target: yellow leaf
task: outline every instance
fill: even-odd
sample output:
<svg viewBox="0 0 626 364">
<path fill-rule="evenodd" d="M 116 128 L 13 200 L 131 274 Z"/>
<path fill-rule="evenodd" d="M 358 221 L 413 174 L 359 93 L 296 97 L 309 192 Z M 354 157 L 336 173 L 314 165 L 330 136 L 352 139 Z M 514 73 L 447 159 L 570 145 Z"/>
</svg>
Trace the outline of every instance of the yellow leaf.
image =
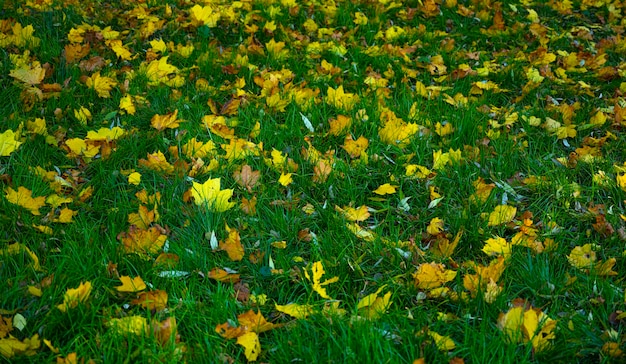
<svg viewBox="0 0 626 364">
<path fill-rule="evenodd" d="M 41 345 L 41 342 L 37 333 L 30 338 L 25 338 L 22 342 L 12 336 L 5 338 L 0 339 L 0 354 L 4 357 L 8 359 L 18 355 L 33 356 L 36 354 Z"/>
<path fill-rule="evenodd" d="M 592 244 L 586 244 L 582 246 L 575 246 L 567 257 L 570 264 L 575 267 L 579 269 L 586 269 L 591 268 L 596 261 L 596 254 L 593 250 Z"/>
<path fill-rule="evenodd" d="M 153 86 L 157 86 L 161 84 L 172 87 L 180 87 L 185 84 L 185 80 L 179 73 L 179 68 L 167 63 L 169 55 L 156 60 L 151 61 L 147 66 L 145 70 L 146 75 L 149 81 L 148 83 Z"/>
<path fill-rule="evenodd" d="M 31 193 L 33 192 L 22 186 L 19 186 L 17 191 L 13 190 L 10 186 L 5 189 L 5 195 L 7 199 L 10 203 L 15 204 L 22 207 L 27 209 L 34 215 L 40 215 L 39 209 L 45 205 L 45 197 L 43 196 L 33 198 Z"/>
<path fill-rule="evenodd" d="M 513 220 L 517 212 L 517 208 L 512 206 L 504 205 L 500 205 L 495 207 L 493 212 L 490 213 L 488 220 L 488 226 L 496 226 L 502 224 L 507 223 Z"/>
<path fill-rule="evenodd" d="M 352 158 L 357 158 L 361 156 L 369 146 L 369 140 L 361 135 L 355 142 L 350 134 L 345 137 L 344 144 L 342 147 L 350 156 Z"/>
<path fill-rule="evenodd" d="M 23 143 L 17 140 L 19 138 L 17 134 L 13 131 L 9 129 L 4 132 L 0 135 L 0 157 L 4 156 L 8 156 L 20 147 Z"/>
<path fill-rule="evenodd" d="M 128 175 L 128 180 L 129 184 L 138 185 L 141 181 L 141 174 L 137 172 L 134 172 Z"/>
<path fill-rule="evenodd" d="M 375 190 L 373 192 L 379 195 L 393 194 L 396 192 L 396 188 L 397 186 L 390 185 L 389 183 L 384 183 L 386 184 L 381 185 Z"/>
<path fill-rule="evenodd" d="M 590 122 L 593 125 L 598 125 L 596 126 L 602 125 L 606 122 L 607 118 L 605 114 L 601 111 L 599 111 L 591 117 Z"/>
<path fill-rule="evenodd" d="M 119 108 L 119 109 L 124 111 L 128 114 L 133 116 L 136 112 L 136 108 L 133 102 L 131 95 L 127 94 L 120 99 Z"/>
<path fill-rule="evenodd" d="M 158 38 L 160 39 L 155 39 L 149 42 L 152 48 L 155 52 L 159 52 L 162 53 L 166 51 L 167 49 L 167 47 L 165 43 L 162 39 Z"/>
<path fill-rule="evenodd" d="M 292 304 L 282 305 L 284 306 L 279 305 L 275 305 L 275 309 L 280 312 L 284 313 L 298 319 L 303 319 L 307 317 L 313 313 L 313 307 L 310 305 L 301 305 L 293 303 Z"/>
<path fill-rule="evenodd" d="M 167 128 L 172 129 L 179 127 L 180 120 L 177 119 L 178 111 L 177 108 L 173 113 L 169 113 L 164 115 L 155 114 L 151 120 L 151 126 L 157 130 L 161 131 Z"/>
<path fill-rule="evenodd" d="M 148 333 L 149 326 L 146 318 L 139 316 L 135 315 L 121 318 L 114 318 L 108 321 L 107 324 L 115 333 L 125 336 L 131 334 L 139 336 L 142 336 Z"/>
<path fill-rule="evenodd" d="M 245 350 L 244 353 L 248 361 L 256 361 L 258 356 L 261 351 L 261 346 L 259 341 L 258 336 L 255 332 L 248 332 L 238 337 L 237 338 L 237 344 L 243 346 Z"/>
<path fill-rule="evenodd" d="M 485 241 L 485 245 L 482 250 L 482 251 L 491 256 L 497 256 L 502 255 L 506 259 L 510 258 L 511 252 L 511 243 L 506 241 L 507 240 L 499 236 L 494 238 L 490 238 Z"/>
<path fill-rule="evenodd" d="M 334 277 L 323 282 L 320 282 L 321 277 L 325 274 L 325 272 L 321 261 L 316 261 L 313 265 L 311 269 L 312 275 L 312 279 L 308 272 L 308 269 L 304 272 L 307 279 L 313 283 L 313 290 L 317 292 L 321 297 L 327 299 L 332 299 L 326 292 L 326 288 L 322 287 L 324 286 L 338 281 L 339 277 Z"/>
<path fill-rule="evenodd" d="M 212 211 L 219 212 L 223 212 L 233 207 L 236 203 L 228 201 L 233 194 L 233 190 L 231 189 L 220 190 L 220 178 L 216 178 L 214 179 L 210 179 L 202 184 L 194 182 L 191 191 L 194 201 L 196 205 L 205 206 Z"/>
<path fill-rule="evenodd" d="M 121 40 L 117 39 L 111 39 L 113 40 L 109 40 L 105 41 L 105 44 L 113 50 L 113 51 L 117 56 L 119 58 L 123 60 L 130 60 L 133 58 L 131 53 L 128 48 L 126 48 L 123 44 Z"/>
<path fill-rule="evenodd" d="M 190 16 L 193 25 L 198 26 L 205 25 L 210 28 L 216 27 L 221 15 L 218 11 L 213 11 L 213 8 L 209 5 L 205 6 L 201 6 L 197 4 L 190 9 Z"/>
<path fill-rule="evenodd" d="M 61 205 L 66 203 L 70 203 L 73 201 L 71 197 L 62 197 L 56 194 L 51 194 L 53 195 L 49 195 L 46 199 L 45 202 L 53 208 L 55 209 L 59 207 Z"/>
<path fill-rule="evenodd" d="M 428 333 L 435 342 L 436 345 L 439 351 L 447 351 L 454 350 L 456 346 L 455 345 L 454 341 L 448 336 L 443 336 L 433 331 L 429 331 Z"/>
<path fill-rule="evenodd" d="M 142 278 L 139 276 L 131 279 L 129 276 L 122 276 L 119 278 L 122 283 L 122 286 L 116 286 L 115 289 L 120 292 L 134 293 L 145 290 L 147 287 Z"/>
<path fill-rule="evenodd" d="M 348 206 L 343 207 L 345 208 L 340 208 L 339 206 L 335 206 L 335 210 L 339 212 L 349 221 L 363 221 L 367 220 L 370 216 L 367 205 L 362 205 L 361 207 L 355 208 Z"/>
<path fill-rule="evenodd" d="M 33 262 L 33 268 L 37 271 L 42 271 L 39 261 L 38 257 L 26 246 L 22 244 L 18 243 L 14 243 L 10 244 L 3 249 L 0 249 L 0 256 L 16 255 L 22 252 L 26 252 L 29 256 Z"/>
<path fill-rule="evenodd" d="M 444 264 L 430 263 L 423 263 L 418 266 L 418 270 L 412 275 L 418 288 L 423 289 L 430 289 L 439 287 L 452 280 L 457 276 L 457 272 L 452 270 L 446 270 Z"/>
<path fill-rule="evenodd" d="M 436 217 L 432 219 L 431 220 L 427 229 L 428 234 L 432 235 L 436 235 L 440 233 L 444 230 L 444 222 L 441 218 Z"/>
<path fill-rule="evenodd" d="M 287 186 L 293 182 L 293 181 L 292 177 L 293 173 L 282 173 L 281 171 L 281 175 L 278 180 L 278 181 L 281 185 L 286 187 Z"/>
<path fill-rule="evenodd" d="M 58 309 L 63 312 L 66 312 L 68 308 L 73 308 L 77 307 L 79 303 L 84 302 L 89 298 L 92 288 L 92 284 L 88 281 L 84 283 L 80 282 L 82 283 L 77 288 L 73 289 L 68 289 L 64 295 L 64 300 L 62 304 L 57 305 Z"/>
<path fill-rule="evenodd" d="M 114 127 L 112 128 L 101 128 L 97 131 L 91 130 L 87 132 L 86 141 L 94 142 L 99 141 L 104 142 L 108 142 L 119 139 L 121 137 L 125 134 L 125 130 L 119 127 Z"/>
<path fill-rule="evenodd" d="M 85 83 L 88 88 L 94 89 L 99 97 L 104 98 L 109 98 L 111 90 L 117 85 L 117 82 L 113 79 L 109 77 L 104 76 L 100 76 L 100 72 L 96 72 L 90 77 L 88 77 Z"/>
<path fill-rule="evenodd" d="M 72 221 L 73 216 L 78 214 L 78 212 L 70 209 L 68 208 L 64 208 L 60 210 L 58 218 L 57 218 L 53 220 L 54 222 L 63 223 L 71 223 Z"/>
<path fill-rule="evenodd" d="M 9 75 L 14 78 L 28 85 L 36 85 L 42 82 L 45 76 L 46 71 L 43 68 L 39 62 L 34 62 L 30 64 L 26 64 L 22 65 L 17 68 L 10 71 Z"/>
<path fill-rule="evenodd" d="M 41 289 L 37 287 L 29 285 L 28 288 L 28 293 L 36 297 L 41 297 L 42 295 L 43 294 Z"/>
<path fill-rule="evenodd" d="M 380 317 L 387 310 L 391 304 L 390 300 L 391 292 L 387 292 L 384 296 L 380 297 L 378 296 L 387 285 L 382 285 L 376 292 L 364 297 L 358 302 L 357 307 L 360 316 L 365 317 L 369 319 L 376 319 Z"/>
</svg>

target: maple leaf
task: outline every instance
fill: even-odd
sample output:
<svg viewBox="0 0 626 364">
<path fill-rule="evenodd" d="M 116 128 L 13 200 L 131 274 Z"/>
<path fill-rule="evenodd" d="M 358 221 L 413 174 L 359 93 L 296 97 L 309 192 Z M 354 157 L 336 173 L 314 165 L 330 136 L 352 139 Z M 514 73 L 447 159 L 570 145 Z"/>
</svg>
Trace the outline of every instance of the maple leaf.
<svg viewBox="0 0 626 364">
<path fill-rule="evenodd" d="M 156 208 L 153 210 L 149 210 L 146 206 L 142 205 L 139 208 L 138 213 L 132 213 L 128 215 L 128 221 L 130 225 L 134 225 L 141 229 L 147 229 L 154 222 L 159 221 L 159 214 Z"/>
<path fill-rule="evenodd" d="M 219 243 L 219 250 L 226 251 L 230 259 L 234 261 L 238 261 L 242 260 L 245 253 L 243 245 L 241 243 L 239 233 L 236 229 L 230 228 L 227 225 L 226 228 L 229 234 L 228 238 L 224 241 Z"/>
<path fill-rule="evenodd" d="M 350 127 L 352 123 L 352 120 L 349 116 L 339 115 L 335 118 L 331 118 L 329 121 L 330 127 L 329 134 L 331 135 L 338 136 L 348 132 Z M 348 136 L 345 137 L 348 138 Z"/>
<path fill-rule="evenodd" d="M 433 235 L 437 235 L 442 232 L 443 232 L 444 228 L 444 222 L 441 218 L 436 217 L 432 219 L 431 220 L 427 228 L 427 230 L 428 234 Z"/>
<path fill-rule="evenodd" d="M 281 173 L 281 175 L 278 180 L 278 181 L 281 185 L 285 187 L 292 183 L 293 181 L 292 177 L 293 173 Z"/>
<path fill-rule="evenodd" d="M 0 134 L 0 157 L 4 156 L 8 156 L 19 148 L 22 142 L 18 141 L 19 137 L 20 136 L 10 129 Z"/>
<path fill-rule="evenodd" d="M 491 256 L 497 256 L 502 255 L 506 259 L 510 258 L 512 251 L 512 244 L 505 239 L 497 236 L 498 237 L 486 239 L 485 243 L 486 243 L 482 250 L 482 251 Z"/>
<path fill-rule="evenodd" d="M 233 177 L 235 179 L 236 183 L 245 188 L 251 193 L 253 188 L 258 184 L 260 177 L 260 171 L 253 171 L 251 167 L 246 164 L 238 171 L 234 172 Z"/>
<path fill-rule="evenodd" d="M 45 201 L 46 197 L 42 196 L 34 198 L 32 197 L 32 193 L 33 192 L 22 186 L 19 186 L 17 191 L 12 189 L 10 186 L 5 189 L 5 195 L 8 201 L 13 204 L 20 206 L 30 211 L 34 215 L 40 215 L 39 209 L 45 205 Z"/>
<path fill-rule="evenodd" d="M 488 222 L 488 226 L 495 226 L 507 223 L 513 220 L 517 212 L 517 208 L 512 206 L 506 205 L 500 205 L 495 207 L 493 211 L 489 215 Z"/>
<path fill-rule="evenodd" d="M 206 25 L 207 27 L 212 28 L 217 26 L 217 22 L 220 20 L 221 14 L 213 9 L 210 5 L 205 6 L 201 6 L 197 4 L 190 9 L 190 15 L 193 25 L 198 26 Z"/>
<path fill-rule="evenodd" d="M 260 333 L 274 329 L 283 326 L 279 324 L 274 324 L 267 321 L 260 312 L 260 311 L 255 313 L 253 310 L 250 310 L 237 316 L 239 324 L 247 330 L 245 331 L 251 331 L 256 333 Z"/>
<path fill-rule="evenodd" d="M 78 304 L 84 302 L 89 298 L 92 288 L 91 282 L 88 281 L 84 283 L 82 281 L 79 286 L 74 289 L 68 289 L 64 295 L 64 299 L 62 304 L 57 305 L 57 307 L 60 311 L 65 312 L 70 308 L 74 308 L 78 306 Z"/>
<path fill-rule="evenodd" d="M 139 165 L 158 172 L 162 172 L 168 174 L 174 172 L 174 166 L 169 163 L 163 153 L 159 151 L 147 155 L 147 159 L 141 159 L 138 161 Z"/>
<path fill-rule="evenodd" d="M 177 108 L 173 113 L 169 113 L 164 115 L 155 114 L 151 120 L 151 126 L 159 131 L 161 131 L 167 128 L 172 129 L 178 128 L 180 124 L 181 120 L 177 120 L 178 110 Z"/>
<path fill-rule="evenodd" d="M 117 85 L 117 82 L 112 78 L 104 76 L 100 76 L 100 72 L 95 72 L 92 76 L 87 78 L 85 82 L 86 86 L 90 88 L 95 90 L 98 96 L 102 98 L 109 98 L 111 90 Z"/>
<path fill-rule="evenodd" d="M 8 338 L 0 338 L 0 354 L 4 357 L 8 359 L 18 355 L 33 356 L 37 354 L 37 352 L 41 345 L 41 342 L 37 333 L 30 338 L 27 337 L 22 341 L 10 335 Z"/>
<path fill-rule="evenodd" d="M 322 286 L 337 282 L 339 279 L 337 276 L 326 280 L 324 282 L 320 282 L 321 277 L 325 274 L 325 272 L 321 261 L 316 261 L 313 265 L 311 269 L 312 275 L 312 279 L 309 274 L 308 269 L 304 271 L 305 277 L 313 283 L 313 290 L 317 292 L 322 298 L 331 299 L 331 298 L 326 292 L 326 288 Z"/>
<path fill-rule="evenodd" d="M 181 87 L 185 82 L 184 78 L 178 73 L 180 72 L 178 68 L 172 65 L 167 63 L 169 55 L 156 60 L 154 60 L 149 63 L 145 69 L 145 73 L 149 80 L 149 84 L 153 86 L 157 86 L 161 84 L 172 87 Z"/>
<path fill-rule="evenodd" d="M 281 312 L 298 319 L 303 319 L 314 313 L 313 306 L 309 305 L 301 305 L 294 303 L 285 305 L 275 305 L 275 309 L 280 312 Z"/>
<path fill-rule="evenodd" d="M 215 280 L 222 282 L 233 283 L 237 282 L 241 279 L 239 274 L 232 273 L 220 268 L 214 268 L 208 273 L 208 277 Z"/>
<path fill-rule="evenodd" d="M 352 93 L 345 93 L 342 85 L 341 85 L 335 89 L 328 87 L 327 91 L 327 95 L 326 102 L 330 105 L 342 110 L 349 111 L 359 102 L 359 96 Z"/>
<path fill-rule="evenodd" d="M 209 210 L 217 212 L 223 212 L 233 207 L 236 203 L 228 201 L 233 196 L 233 190 L 231 189 L 220 190 L 220 178 L 215 178 L 213 179 L 209 179 L 202 184 L 198 183 L 194 181 L 192 189 L 190 190 L 196 205 L 202 206 L 206 206 Z"/>
<path fill-rule="evenodd" d="M 359 137 L 355 142 L 350 134 L 345 137 L 344 144 L 342 147 L 350 156 L 352 158 L 357 158 L 361 156 L 369 146 L 369 140 L 363 136 Z"/>
<path fill-rule="evenodd" d="M 137 298 L 131 301 L 132 304 L 137 305 L 152 311 L 162 311 L 166 308 L 168 299 L 168 295 L 166 291 L 162 290 L 153 290 L 155 291 L 143 292 L 138 294 Z"/>
<path fill-rule="evenodd" d="M 417 271 L 412 275 L 418 288 L 423 289 L 430 289 L 439 287 L 452 280 L 457 276 L 457 272 L 452 270 L 447 270 L 443 264 L 438 264 L 433 262 L 431 263 L 423 263 L 419 265 Z"/>
<path fill-rule="evenodd" d="M 376 319 L 383 315 L 386 310 L 388 309 L 392 302 L 390 300 L 391 292 L 387 292 L 384 296 L 380 297 L 378 296 L 387 285 L 383 285 L 375 292 L 362 298 L 357 305 L 357 309 L 360 316 L 370 319 Z"/>
<path fill-rule="evenodd" d="M 134 278 L 130 278 L 129 276 L 121 276 L 119 278 L 122 283 L 122 286 L 116 286 L 115 289 L 119 292 L 129 293 L 133 293 L 145 290 L 147 287 L 142 278 L 138 276 Z"/>
<path fill-rule="evenodd" d="M 527 342 L 531 342 L 535 351 L 539 352 L 549 347 L 550 341 L 556 338 L 554 332 L 557 322 L 549 317 L 539 309 L 530 307 L 526 308 L 523 306 L 515 306 L 505 313 L 501 313 L 498 319 L 498 326 L 512 343 Z"/>
<path fill-rule="evenodd" d="M 237 343 L 245 348 L 244 353 L 248 361 L 256 361 L 261 351 L 261 346 L 259 341 L 258 336 L 255 332 L 247 332 L 237 338 Z"/>
<path fill-rule="evenodd" d="M 43 68 L 39 62 L 34 62 L 30 64 L 24 64 L 10 71 L 9 75 L 14 78 L 28 85 L 36 85 L 42 82 L 45 76 L 46 72 Z"/>
<path fill-rule="evenodd" d="M 379 195 L 383 195 L 392 194 L 396 193 L 396 188 L 397 186 L 392 185 L 388 183 L 384 183 L 386 184 L 381 185 L 375 190 L 373 192 Z"/>
<path fill-rule="evenodd" d="M 338 206 L 335 206 L 335 210 L 339 212 L 349 221 L 363 221 L 367 220 L 370 216 L 367 205 L 363 205 L 358 208 L 354 208 L 349 206 L 345 206 L 342 208 Z"/>
<path fill-rule="evenodd" d="M 591 267 L 595 264 L 596 260 L 596 253 L 593 249 L 593 244 L 586 244 L 582 246 L 575 246 L 567 257 L 568 260 L 571 265 L 579 269 L 587 269 Z"/>
<path fill-rule="evenodd" d="M 474 267 L 476 274 L 466 274 L 463 279 L 463 285 L 474 297 L 478 291 L 485 292 L 490 282 L 497 282 L 502 274 L 506 266 L 506 262 L 503 257 L 499 257 L 496 259 L 492 260 L 488 266 L 478 265 Z"/>
<path fill-rule="evenodd" d="M 154 254 L 158 253 L 165 243 L 167 239 L 167 235 L 164 235 L 165 230 L 158 225 L 153 226 L 147 229 L 141 229 L 134 225 L 131 225 L 127 232 L 120 233 L 117 238 L 122 241 L 126 253 Z"/>
</svg>

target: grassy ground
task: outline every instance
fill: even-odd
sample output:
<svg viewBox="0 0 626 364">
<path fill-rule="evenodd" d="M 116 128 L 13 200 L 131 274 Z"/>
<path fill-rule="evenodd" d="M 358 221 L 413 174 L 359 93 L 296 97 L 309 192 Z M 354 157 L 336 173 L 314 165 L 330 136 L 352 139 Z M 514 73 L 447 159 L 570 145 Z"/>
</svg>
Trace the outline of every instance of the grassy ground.
<svg viewBox="0 0 626 364">
<path fill-rule="evenodd" d="M 316 1 L 276 0 L 214 1 L 6 1 L 0 13 L 0 182 L 3 192 L 0 201 L 0 358 L 11 361 L 58 362 L 374 362 L 397 363 L 623 362 L 626 181 L 624 71 L 624 5 L 618 1 Z"/>
</svg>

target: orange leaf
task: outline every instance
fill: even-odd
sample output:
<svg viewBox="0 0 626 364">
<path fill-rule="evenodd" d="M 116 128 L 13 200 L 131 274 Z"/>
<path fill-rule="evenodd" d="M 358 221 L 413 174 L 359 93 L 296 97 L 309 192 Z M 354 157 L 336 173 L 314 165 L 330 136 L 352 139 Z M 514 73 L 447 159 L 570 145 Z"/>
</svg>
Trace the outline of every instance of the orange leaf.
<svg viewBox="0 0 626 364">
<path fill-rule="evenodd" d="M 131 224 L 127 232 L 123 232 L 118 235 L 118 240 L 121 240 L 124 246 L 126 253 L 143 253 L 156 254 L 162 247 L 167 239 L 164 229 L 158 225 L 153 226 L 147 229 L 141 229 Z"/>
<path fill-rule="evenodd" d="M 139 294 L 137 298 L 131 301 L 132 304 L 140 306 L 147 309 L 157 311 L 161 311 L 166 308 L 168 299 L 168 295 L 166 291 L 162 290 L 154 290 L 156 291 L 143 292 Z"/>
<path fill-rule="evenodd" d="M 219 268 L 214 268 L 208 273 L 208 277 L 215 280 L 222 282 L 229 283 L 234 283 L 240 280 L 240 275 L 227 272 L 226 270 Z"/>
<path fill-rule="evenodd" d="M 229 234 L 228 238 L 224 241 L 219 243 L 219 249 L 227 252 L 230 259 L 234 261 L 241 261 L 245 253 L 244 248 L 240 241 L 240 237 L 238 231 L 235 229 L 229 229 Z"/>
<path fill-rule="evenodd" d="M 252 331 L 258 333 L 260 333 L 274 329 L 283 326 L 279 324 L 274 324 L 266 321 L 266 320 L 260 312 L 255 313 L 252 309 L 246 312 L 238 315 L 238 320 L 241 326 L 246 328 L 247 331 Z"/>
</svg>

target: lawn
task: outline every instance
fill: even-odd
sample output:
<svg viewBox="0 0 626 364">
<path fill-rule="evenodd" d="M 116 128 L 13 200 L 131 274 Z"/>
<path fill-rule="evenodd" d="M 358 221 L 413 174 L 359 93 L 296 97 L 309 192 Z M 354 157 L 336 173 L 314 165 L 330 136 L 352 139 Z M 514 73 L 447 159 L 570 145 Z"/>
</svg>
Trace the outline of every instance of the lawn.
<svg viewBox="0 0 626 364">
<path fill-rule="evenodd" d="M 458 363 L 624 362 L 626 346 L 626 152 L 626 27 L 624 2 L 608 0 L 557 1 L 423 0 L 263 0 L 145 1 L 5 0 L 0 5 L 0 359 L 11 362 L 104 363 L 206 362 L 325 363 Z"/>
</svg>

